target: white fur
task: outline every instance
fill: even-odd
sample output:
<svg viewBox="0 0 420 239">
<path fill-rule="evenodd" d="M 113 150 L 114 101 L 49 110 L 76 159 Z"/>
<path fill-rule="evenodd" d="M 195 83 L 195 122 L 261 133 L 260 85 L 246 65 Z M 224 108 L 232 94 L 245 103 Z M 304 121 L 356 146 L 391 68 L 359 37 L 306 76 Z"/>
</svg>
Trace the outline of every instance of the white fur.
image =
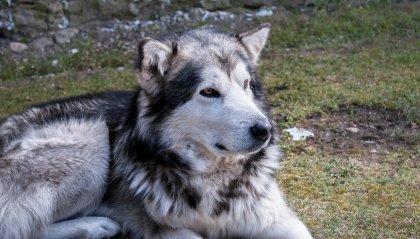
<svg viewBox="0 0 420 239">
<path fill-rule="evenodd" d="M 70 239 L 79 238 L 90 239 L 109 238 L 115 236 L 119 232 L 121 228 L 119 224 L 112 220 L 108 218 L 104 217 L 82 217 L 77 219 L 69 220 L 65 221 L 53 224 L 53 225 L 45 230 L 41 234 L 41 239 Z"/>
<path fill-rule="evenodd" d="M 174 204 L 173 200 L 166 194 L 162 184 L 149 185 L 144 180 L 144 172 L 138 171 L 133 175 L 130 187 L 138 194 L 148 187 L 157 193 L 153 201 L 148 204 L 148 211 L 154 220 L 161 222 L 174 228 L 188 228 L 206 235 L 210 238 L 222 238 L 238 235 L 247 235 L 252 238 L 273 238 L 312 238 L 306 228 L 287 206 L 277 186 L 265 171 L 249 180 L 257 194 L 268 194 L 256 205 L 252 197 L 239 200 L 229 212 L 216 217 L 211 216 L 219 196 L 219 190 L 230 181 L 239 176 L 242 171 L 242 167 L 238 162 L 245 160 L 247 153 L 242 153 L 250 136 L 249 129 L 255 120 L 268 120 L 254 102 L 252 94 L 248 89 L 243 89 L 243 84 L 250 76 L 243 63 L 238 63 L 233 70 L 230 78 L 221 70 L 216 67 L 204 68 L 201 78 L 206 79 L 198 88 L 192 99 L 175 110 L 162 127 L 162 135 L 174 151 L 178 153 L 192 165 L 192 171 L 199 174 L 189 181 L 205 196 L 196 209 L 188 210 L 184 205 L 177 205 L 172 214 L 168 213 L 170 206 Z M 266 160 L 262 160 L 265 169 L 277 169 L 280 156 L 277 146 L 271 146 L 266 149 Z M 223 100 L 216 98 L 205 98 L 199 94 L 200 90 L 209 86 L 219 91 Z M 227 146 L 229 152 L 219 152 L 213 145 L 220 142 Z M 222 174 L 221 169 L 230 173 Z M 264 185 L 270 185 L 268 191 Z M 259 147 L 266 147 L 267 142 Z M 160 205 L 159 211 L 155 205 Z"/>
<path fill-rule="evenodd" d="M 259 29 L 255 29 L 248 32 L 243 33 L 239 35 L 240 39 L 247 49 L 249 53 L 251 60 L 256 64 L 258 60 L 260 54 L 267 40 L 270 30 L 271 26 L 268 24 L 264 24 L 266 25 L 262 25 Z"/>
<path fill-rule="evenodd" d="M 193 148 L 193 150 L 204 150 L 220 156 L 215 148 L 215 144 L 219 143 L 225 145 L 229 153 L 234 154 L 247 152 L 253 139 L 249 132 L 254 123 L 258 121 L 266 122 L 268 125 L 268 120 L 257 106 L 249 89 L 243 89 L 243 82 L 250 77 L 244 65 L 241 61 L 233 70 L 230 79 L 224 71 L 216 67 L 209 67 L 204 69 L 201 77 L 206 80 L 202 82 L 192 99 L 183 105 L 176 109 L 166 122 L 162 128 L 164 138 L 177 152 L 181 147 L 186 155 L 193 144 L 202 149 Z M 220 92 L 222 99 L 204 97 L 199 93 L 202 89 L 210 87 Z M 193 163 L 196 170 L 200 169 L 205 170 L 209 160 L 202 160 L 198 159 Z M 260 147 L 266 146 L 266 144 L 262 144 Z M 226 152 L 219 152 L 223 154 Z"/>
<path fill-rule="evenodd" d="M 188 228 L 196 232 L 200 232 L 210 239 L 223 238 L 227 238 L 237 235 L 245 235 L 250 238 L 297 238 L 308 239 L 312 238 L 304 225 L 287 206 L 276 184 L 269 178 L 264 176 L 265 172 L 261 172 L 259 176 L 255 177 L 251 183 L 258 193 L 262 193 L 267 192 L 267 196 L 256 205 L 252 197 L 238 201 L 230 211 L 217 217 L 212 217 L 212 211 L 215 206 L 215 200 L 219 196 L 218 191 L 223 183 L 227 182 L 236 176 L 240 174 L 242 168 L 237 165 L 238 158 L 226 159 L 219 160 L 213 169 L 207 169 L 209 173 L 205 177 L 201 174 L 191 180 L 196 188 L 203 191 L 203 195 L 207 195 L 200 203 L 198 208 L 189 210 L 181 205 L 175 208 L 173 212 L 169 214 L 168 209 L 174 202 L 166 195 L 162 185 L 158 183 L 152 186 L 153 190 L 158 193 L 154 201 L 148 205 L 149 212 L 153 219 L 172 228 Z M 278 167 L 278 161 L 279 153 L 276 146 L 267 147 L 267 167 Z M 179 234 L 173 231 L 168 234 L 160 234 L 161 238 L 174 238 L 168 235 Z M 224 175 L 217 172 L 218 168 L 229 171 L 229 175 Z M 262 186 L 268 183 L 271 187 L 267 190 Z M 158 203 L 164 207 L 159 210 L 155 207 Z M 185 238 L 190 238 L 189 232 L 186 235 L 182 234 Z M 194 232 L 192 238 L 196 238 Z M 143 185 L 148 183 L 143 181 Z M 135 178 L 133 182 L 137 182 Z"/>
<path fill-rule="evenodd" d="M 22 239 L 38 237 L 41 231 L 47 230 L 50 224 L 76 214 L 85 215 L 91 213 L 98 205 L 105 189 L 105 180 L 107 176 L 109 159 L 108 131 L 103 121 L 70 120 L 51 124 L 38 128 L 28 128 L 19 141 L 13 143 L 20 146 L 17 150 L 8 152 L 0 159 L 9 166 L 0 170 L 0 238 Z M 43 146 L 49 148 L 44 150 Z"/>
<path fill-rule="evenodd" d="M 161 76 L 168 67 L 167 58 L 171 50 L 164 44 L 160 42 L 150 38 L 144 38 L 143 41 L 145 42 L 142 49 L 144 58 L 142 60 L 140 67 L 141 71 L 139 73 L 138 81 L 140 85 L 147 93 L 152 95 L 156 93 L 158 89 L 158 86 L 154 81 L 153 77 L 148 70 L 154 66 L 156 66 Z"/>
<path fill-rule="evenodd" d="M 246 238 L 258 238 L 311 239 L 311 235 L 303 224 L 288 207 L 273 177 L 273 173 L 279 168 L 279 148 L 269 140 L 257 140 L 250 129 L 257 123 L 268 125 L 270 120 L 261 109 L 262 100 L 256 99 L 246 81 L 251 81 L 251 75 L 244 63 L 234 57 L 229 59 L 232 69 L 222 69 L 216 64 L 207 64 L 201 73 L 202 81 L 190 100 L 175 108 L 155 132 L 156 122 L 147 113 L 150 102 L 159 93 L 164 74 L 169 66 L 170 45 L 151 39 L 143 39 L 139 81 L 142 90 L 137 102 L 140 109 L 136 124 L 135 129 L 125 129 L 126 125 L 117 126 L 118 137 L 113 149 L 113 171 L 109 172 L 110 152 L 107 125 L 100 119 L 63 120 L 38 126 L 32 126 L 29 120 L 43 117 L 42 109 L 33 108 L 22 115 L 10 118 L 1 125 L 0 137 L 7 143 L 0 152 L 0 238 L 45 238 L 98 238 L 115 236 L 120 230 L 131 233 L 135 236 L 155 239 Z M 222 58 L 226 51 L 248 53 L 249 59 L 255 63 L 265 43 L 270 27 L 266 24 L 242 34 L 236 38 L 217 33 L 208 51 Z M 125 148 L 140 139 L 145 143 L 154 143 L 153 136 L 164 149 L 154 159 L 158 160 L 173 153 L 186 163 L 174 166 L 158 161 L 151 163 L 141 155 L 132 155 L 136 148 Z M 180 42 L 179 57 L 187 61 L 188 55 L 204 53 L 196 59 L 201 60 L 206 53 L 197 49 L 202 43 L 196 39 L 210 33 L 200 29 L 193 38 L 184 38 Z M 91 112 L 98 101 L 79 101 L 72 106 Z M 206 97 L 200 94 L 201 89 L 210 87 L 220 92 L 220 97 Z M 98 208 L 106 187 L 109 173 L 114 184 Z M 85 217 L 92 214 L 109 216 L 122 224 L 122 228 L 113 220 L 103 217 Z M 223 208 L 220 203 L 227 201 L 229 209 Z M 178 176 L 180 181 L 172 184 L 167 180 L 173 180 Z M 169 189 L 173 185 L 181 188 Z M 127 109 L 121 105 L 118 109 Z"/>
</svg>

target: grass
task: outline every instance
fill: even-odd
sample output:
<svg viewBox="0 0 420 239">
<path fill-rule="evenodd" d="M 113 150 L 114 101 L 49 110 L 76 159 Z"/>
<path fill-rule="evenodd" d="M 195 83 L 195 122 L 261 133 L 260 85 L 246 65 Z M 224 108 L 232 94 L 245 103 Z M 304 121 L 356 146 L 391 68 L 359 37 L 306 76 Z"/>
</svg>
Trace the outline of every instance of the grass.
<svg viewBox="0 0 420 239">
<path fill-rule="evenodd" d="M 304 50 L 288 53 L 281 53 L 274 59 L 264 60 L 262 68 L 265 75 L 266 83 L 269 88 L 280 84 L 286 86 L 289 90 L 273 92 L 270 98 L 271 104 L 280 105 L 273 112 L 287 115 L 290 122 L 303 119 L 314 112 L 336 108 L 340 105 L 354 103 L 365 105 L 377 105 L 387 108 L 401 110 L 410 121 L 420 123 L 420 113 L 418 106 L 420 102 L 420 75 L 417 67 L 420 62 L 420 42 L 415 38 L 407 38 L 385 43 L 379 45 L 353 46 L 348 49 Z M 274 72 L 265 69 L 278 69 Z"/>
<path fill-rule="evenodd" d="M 134 52 L 126 52 L 116 49 L 109 49 L 106 51 L 100 50 L 97 48 L 92 40 L 85 41 L 81 40 L 75 40 L 69 45 L 69 49 L 77 49 L 78 53 L 72 53 L 71 50 L 64 50 L 58 51 L 54 54 L 43 57 L 41 59 L 32 57 L 21 59 L 10 60 L 11 51 L 7 51 L 0 56 L 0 80 L 5 81 L 18 80 L 24 78 L 29 78 L 35 76 L 41 76 L 66 72 L 70 72 L 85 71 L 94 69 L 113 68 L 128 66 L 133 67 Z M 53 60 L 57 61 L 57 66 L 52 64 Z"/>
<path fill-rule="evenodd" d="M 420 125 L 420 3 L 396 4 L 391 1 L 369 1 L 369 4 L 349 5 L 349 1 L 319 1 L 314 1 L 316 11 L 310 16 L 295 11 L 291 16 L 275 15 L 269 19 L 273 26 L 271 37 L 262 58 L 259 69 L 269 94 L 269 104 L 280 128 L 301 124 L 310 116 L 316 113 L 328 114 L 343 105 L 372 106 L 395 110 L 402 113 L 408 122 Z M 387 151 L 380 162 L 367 160 L 362 153 L 331 155 L 317 148 L 310 148 L 306 141 L 294 142 L 285 137 L 281 143 L 285 156 L 282 167 L 277 177 L 291 205 L 308 226 L 316 238 L 418 238 L 420 234 L 419 217 L 420 213 L 419 170 L 420 147 Z M 25 61 L 11 61 L 10 52 L 0 53 L 0 118 L 19 111 L 30 104 L 60 97 L 110 89 L 123 89 L 135 86 L 135 73 L 131 70 L 134 53 L 115 49 L 107 51 L 96 51 L 92 41 L 83 42 L 77 41 L 70 47 L 79 49 L 79 53 L 60 52 L 41 58 L 29 58 Z M 50 64 L 55 58 L 59 63 L 55 68 Z M 413 136 L 415 141 L 419 142 L 420 136 Z M 125 67 L 122 71 L 117 67 Z"/>
<path fill-rule="evenodd" d="M 310 153 L 301 152 L 296 154 L 289 148 L 286 159 L 283 163 L 283 167 L 278 177 L 291 205 L 306 222 L 316 238 L 416 238 L 419 232 L 418 223 L 420 211 L 418 207 L 420 201 L 418 183 L 418 168 L 405 161 L 411 156 L 404 153 L 397 154 L 391 153 L 383 160 L 391 163 L 366 162 L 359 156 L 349 155 L 335 156 L 324 156 L 318 151 Z M 395 161 L 402 161 L 400 165 L 394 166 Z M 289 147 L 296 147 L 296 145 L 289 145 Z"/>
</svg>

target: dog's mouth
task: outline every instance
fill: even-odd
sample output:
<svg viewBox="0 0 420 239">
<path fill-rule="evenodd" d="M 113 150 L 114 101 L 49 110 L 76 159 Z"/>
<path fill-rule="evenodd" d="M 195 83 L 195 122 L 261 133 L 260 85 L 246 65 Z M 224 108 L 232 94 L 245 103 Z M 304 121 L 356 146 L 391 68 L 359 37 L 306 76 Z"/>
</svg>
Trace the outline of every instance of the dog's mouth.
<svg viewBox="0 0 420 239">
<path fill-rule="evenodd" d="M 219 143 L 215 143 L 214 146 L 219 150 L 225 153 L 231 153 L 248 154 L 252 154 L 260 150 L 268 145 L 269 140 L 266 141 L 266 142 L 258 144 L 253 145 L 250 147 L 244 150 L 236 151 L 231 151 L 224 145 Z"/>
<path fill-rule="evenodd" d="M 222 151 L 228 151 L 228 150 L 224 145 L 217 143 L 215 144 L 216 148 L 217 148 Z"/>
<path fill-rule="evenodd" d="M 247 150 L 248 152 L 246 153 L 253 154 L 259 151 L 264 148 L 268 145 L 269 140 L 265 141 L 263 144 L 259 144 L 255 145 L 249 149 Z"/>
</svg>

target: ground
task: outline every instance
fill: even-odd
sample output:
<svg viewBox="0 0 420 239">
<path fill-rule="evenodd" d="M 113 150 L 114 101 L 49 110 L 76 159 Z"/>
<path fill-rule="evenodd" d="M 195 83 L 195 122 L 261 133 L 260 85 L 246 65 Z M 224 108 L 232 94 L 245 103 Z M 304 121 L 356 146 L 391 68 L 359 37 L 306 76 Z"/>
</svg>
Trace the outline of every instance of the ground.
<svg viewBox="0 0 420 239">
<path fill-rule="evenodd" d="M 395 3 L 391 1 L 366 1 L 366 3 L 344 4 L 328 1 L 315 1 L 315 7 L 309 11 L 305 9 L 293 11 L 289 14 L 279 14 L 256 20 L 262 22 L 272 22 L 273 28 L 268 45 L 262 55 L 259 71 L 267 90 L 269 102 L 281 136 L 280 146 L 284 153 L 282 168 L 277 174 L 277 178 L 291 206 L 308 226 L 315 238 L 420 238 L 420 173 L 420 4 L 411 2 Z M 135 52 L 122 40 L 104 47 L 95 41 L 95 37 L 88 34 L 83 38 L 74 40 L 70 45 L 39 57 L 32 53 L 18 55 L 3 49 L 0 54 L 0 118 L 16 112 L 31 104 L 51 99 L 95 91 L 133 88 L 135 84 L 134 60 Z M 314 132 L 315 138 L 302 141 L 293 141 L 282 130 L 288 127 L 301 127 Z M 78 53 L 71 53 L 71 49 L 78 49 Z"/>
</svg>

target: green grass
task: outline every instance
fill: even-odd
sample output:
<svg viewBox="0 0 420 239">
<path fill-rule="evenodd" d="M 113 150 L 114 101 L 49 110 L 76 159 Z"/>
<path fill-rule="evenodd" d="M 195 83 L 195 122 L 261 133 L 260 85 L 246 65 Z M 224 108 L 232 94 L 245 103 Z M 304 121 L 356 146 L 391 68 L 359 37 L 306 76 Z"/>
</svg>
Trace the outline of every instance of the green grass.
<svg viewBox="0 0 420 239">
<path fill-rule="evenodd" d="M 420 73 L 418 69 L 420 62 L 420 41 L 415 38 L 405 38 L 390 42 L 381 43 L 377 45 L 354 46 L 349 49 L 321 50 L 301 50 L 288 53 L 280 52 L 275 59 L 263 60 L 262 68 L 268 88 L 272 88 L 279 84 L 287 86 L 288 90 L 272 92 L 269 103 L 280 106 L 274 109 L 275 113 L 288 116 L 288 120 L 292 123 L 296 120 L 301 120 L 313 113 L 327 109 L 335 109 L 340 105 L 355 103 L 362 105 L 377 105 L 387 108 L 401 110 L 410 121 L 420 123 L 420 112 L 418 107 L 420 103 Z M 268 69 L 278 69 L 273 71 Z"/>
<path fill-rule="evenodd" d="M 366 162 L 359 156 L 323 156 L 319 150 L 309 154 L 304 152 L 292 153 L 294 147 L 302 143 L 285 142 L 290 147 L 286 150 L 287 158 L 283 164 L 283 168 L 277 177 L 288 196 L 290 205 L 297 210 L 300 217 L 304 219 L 316 238 L 416 238 L 419 232 L 418 223 L 420 210 L 418 206 L 420 202 L 418 183 L 418 166 L 412 165 L 406 161 L 412 155 L 404 153 L 397 154 L 391 153 L 383 159 L 389 163 Z M 402 163 L 398 165 L 394 165 L 398 161 Z"/>
<path fill-rule="evenodd" d="M 396 6 L 388 5 L 379 5 L 376 7 L 344 8 L 331 12 L 321 11 L 317 11 L 312 18 L 308 16 L 297 14 L 290 17 L 285 17 L 281 15 L 273 17 L 271 21 L 274 26 L 272 37 L 270 40 L 272 49 L 290 47 L 294 48 L 335 47 L 339 47 L 348 44 L 353 44 L 359 42 L 368 42 L 383 41 L 395 37 L 399 38 L 403 37 L 416 36 L 420 33 L 420 14 L 418 5 L 413 5 Z"/>
<path fill-rule="evenodd" d="M 33 58 L 35 57 L 11 60 L 10 54 L 12 54 L 9 50 L 0 55 L 0 82 L 3 81 L 18 80 L 23 78 L 27 78 L 35 76 L 41 76 L 65 72 L 74 72 L 105 68 L 130 67 L 134 66 L 134 52 L 126 52 L 116 49 L 109 49 L 105 51 L 97 49 L 97 48 L 92 40 L 84 41 L 80 40 L 76 40 L 69 45 L 69 49 L 76 49 L 79 51 L 73 54 L 70 50 L 58 51 L 54 54 L 39 58 Z M 55 66 L 51 63 L 55 60 L 59 63 Z"/>
<path fill-rule="evenodd" d="M 106 68 L 88 73 L 84 72 L 62 73 L 51 76 L 44 77 L 40 79 L 34 79 L 14 81 L 4 82 L 0 84 L 0 105 L 0 117 L 12 114 L 23 109 L 27 106 L 49 100 L 83 94 L 108 90 L 129 89 L 136 87 L 134 70 L 126 69 L 121 71 L 110 68 Z"/>
<path fill-rule="evenodd" d="M 313 16 L 306 16 L 297 11 L 290 17 L 276 15 L 269 19 L 273 27 L 268 46 L 263 54 L 259 69 L 269 94 L 268 99 L 280 128 L 304 123 L 307 117 L 320 112 L 326 114 L 344 105 L 372 106 L 396 110 L 402 113 L 408 122 L 420 125 L 420 4 L 395 4 L 390 1 L 370 1 L 366 4 L 359 4 L 355 7 L 348 6 L 348 1 L 319 1 L 314 1 L 316 10 Z M 316 238 L 418 238 L 420 234 L 419 217 L 420 213 L 419 170 L 420 147 L 387 151 L 379 162 L 366 160 L 363 154 L 356 153 L 334 156 L 315 148 L 300 150 L 309 146 L 304 142 L 293 142 L 286 138 L 281 143 L 285 156 L 282 168 L 277 177 L 291 205 L 310 229 Z M 92 42 L 75 41 L 71 48 L 79 48 L 79 53 L 72 55 L 67 52 L 60 52 L 41 58 L 29 58 L 25 61 L 10 61 L 10 52 L 0 53 L 0 118 L 19 111 L 30 104 L 61 97 L 111 89 L 127 89 L 135 86 L 135 74 L 132 68 L 135 53 L 117 50 L 97 51 Z M 51 66 L 50 62 L 58 58 L 59 64 L 55 67 Z M 417 143 L 420 139 L 418 135 L 413 137 Z M 125 67 L 123 71 L 116 69 L 121 66 Z"/>
</svg>

